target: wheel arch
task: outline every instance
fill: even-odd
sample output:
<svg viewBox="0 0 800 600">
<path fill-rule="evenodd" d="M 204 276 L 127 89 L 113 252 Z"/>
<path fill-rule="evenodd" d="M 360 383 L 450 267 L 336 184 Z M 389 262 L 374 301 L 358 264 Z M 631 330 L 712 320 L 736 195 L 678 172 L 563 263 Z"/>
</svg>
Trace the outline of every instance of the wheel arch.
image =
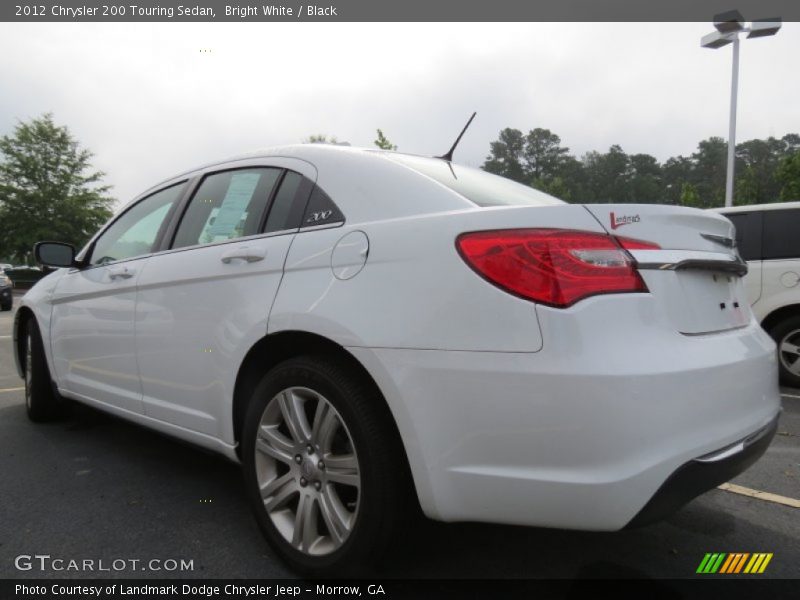
<svg viewBox="0 0 800 600">
<path fill-rule="evenodd" d="M 794 316 L 800 316 L 800 303 L 783 306 L 774 310 L 770 313 L 762 320 L 761 325 L 768 332 L 779 323 L 787 318 Z"/>
<path fill-rule="evenodd" d="M 402 449 L 404 463 L 408 471 L 408 478 L 414 488 L 414 496 L 419 500 L 405 442 L 399 432 L 397 420 L 376 380 L 356 357 L 341 345 L 321 335 L 308 332 L 307 331 L 278 331 L 263 337 L 249 350 L 241 364 L 235 382 L 232 407 L 232 422 L 237 454 L 241 460 L 241 431 L 248 405 L 248 401 L 259 382 L 270 369 L 281 362 L 302 355 L 331 356 L 343 361 L 374 389 L 376 397 L 380 399 L 392 422 L 397 441 Z"/>
</svg>

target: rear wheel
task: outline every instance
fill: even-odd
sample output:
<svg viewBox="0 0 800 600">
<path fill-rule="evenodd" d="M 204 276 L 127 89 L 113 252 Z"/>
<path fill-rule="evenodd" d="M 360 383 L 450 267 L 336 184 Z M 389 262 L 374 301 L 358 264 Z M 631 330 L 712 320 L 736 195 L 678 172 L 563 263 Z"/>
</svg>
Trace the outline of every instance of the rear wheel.
<svg viewBox="0 0 800 600">
<path fill-rule="evenodd" d="M 781 382 L 785 385 L 800 388 L 800 315 L 795 315 L 780 322 L 771 329 L 770 333 L 778 346 Z"/>
<path fill-rule="evenodd" d="M 65 407 L 64 403 L 54 390 L 44 352 L 42 339 L 36 320 L 32 317 L 27 320 L 24 328 L 25 352 L 25 398 L 28 417 L 33 421 L 38 422 L 49 421 L 63 416 Z"/>
<path fill-rule="evenodd" d="M 331 575 L 356 574 L 380 557 L 391 540 L 404 514 L 409 484 L 396 433 L 385 405 L 374 389 L 344 363 L 327 357 L 302 357 L 281 363 L 266 375 L 253 395 L 244 424 L 242 454 L 248 495 L 259 524 L 269 543 L 296 571 L 311 575 Z"/>
</svg>

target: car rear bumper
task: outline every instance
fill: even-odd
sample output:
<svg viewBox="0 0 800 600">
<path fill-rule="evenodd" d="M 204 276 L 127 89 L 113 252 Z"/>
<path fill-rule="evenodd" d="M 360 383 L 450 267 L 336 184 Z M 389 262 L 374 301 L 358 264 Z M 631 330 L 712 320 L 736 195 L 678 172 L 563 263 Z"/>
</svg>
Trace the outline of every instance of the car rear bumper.
<svg viewBox="0 0 800 600">
<path fill-rule="evenodd" d="M 775 345 L 753 320 L 748 326 L 720 334 L 692 337 L 665 330 L 649 336 L 646 346 L 636 343 L 646 332 L 635 330 L 624 345 L 610 346 L 608 338 L 577 324 L 544 339 L 569 339 L 572 351 L 567 353 L 555 341 L 536 353 L 466 352 L 349 348 L 376 379 L 387 399 L 403 437 L 423 510 L 431 517 L 447 521 L 479 521 L 593 530 L 619 530 L 633 521 L 680 466 L 742 440 L 773 423 L 780 409 Z"/>
<path fill-rule="evenodd" d="M 747 469 L 761 457 L 769 446 L 777 430 L 778 418 L 776 417 L 771 423 L 736 443 L 720 450 L 687 462 L 676 470 L 642 509 L 628 524 L 625 528 L 636 528 L 662 519 L 670 514 L 697 496 L 718 486 L 732 479 Z"/>
</svg>

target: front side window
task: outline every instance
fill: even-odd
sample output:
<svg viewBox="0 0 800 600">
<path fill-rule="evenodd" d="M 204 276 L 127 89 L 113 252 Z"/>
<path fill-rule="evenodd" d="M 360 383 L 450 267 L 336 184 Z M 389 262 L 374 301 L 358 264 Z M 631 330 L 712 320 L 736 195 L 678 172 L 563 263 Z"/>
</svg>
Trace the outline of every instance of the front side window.
<svg viewBox="0 0 800 600">
<path fill-rule="evenodd" d="M 800 258 L 800 209 L 780 210 L 765 210 L 763 217 L 763 259 L 771 259 Z"/>
<path fill-rule="evenodd" d="M 261 220 L 272 190 L 282 170 L 274 168 L 251 168 L 217 173 L 206 176 L 197 190 L 184 214 L 175 236 L 173 248 L 215 243 L 252 235 L 258 233 Z"/>
<path fill-rule="evenodd" d="M 121 215 L 95 242 L 90 261 L 94 266 L 152 253 L 159 233 L 171 208 L 184 191 L 186 182 L 162 190 L 144 199 Z"/>
</svg>

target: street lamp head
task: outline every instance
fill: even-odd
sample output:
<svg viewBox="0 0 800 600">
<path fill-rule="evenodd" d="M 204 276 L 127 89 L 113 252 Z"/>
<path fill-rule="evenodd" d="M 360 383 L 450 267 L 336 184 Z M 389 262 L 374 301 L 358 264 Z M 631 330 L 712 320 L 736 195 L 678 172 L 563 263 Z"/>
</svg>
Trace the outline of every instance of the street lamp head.
<svg viewBox="0 0 800 600">
<path fill-rule="evenodd" d="M 776 34 L 782 26 L 782 20 L 779 16 L 772 18 L 754 20 L 751 25 L 749 33 L 747 37 L 752 38 L 771 36 Z"/>
<path fill-rule="evenodd" d="M 717 14 L 714 17 L 714 25 L 718 32 L 723 34 L 740 31 L 744 28 L 744 19 L 740 12 L 736 10 L 732 10 Z"/>
<path fill-rule="evenodd" d="M 720 48 L 732 42 L 735 38 L 737 32 L 727 33 L 724 34 L 716 31 L 702 37 L 701 42 L 701 47 L 706 48 L 715 49 Z"/>
</svg>

